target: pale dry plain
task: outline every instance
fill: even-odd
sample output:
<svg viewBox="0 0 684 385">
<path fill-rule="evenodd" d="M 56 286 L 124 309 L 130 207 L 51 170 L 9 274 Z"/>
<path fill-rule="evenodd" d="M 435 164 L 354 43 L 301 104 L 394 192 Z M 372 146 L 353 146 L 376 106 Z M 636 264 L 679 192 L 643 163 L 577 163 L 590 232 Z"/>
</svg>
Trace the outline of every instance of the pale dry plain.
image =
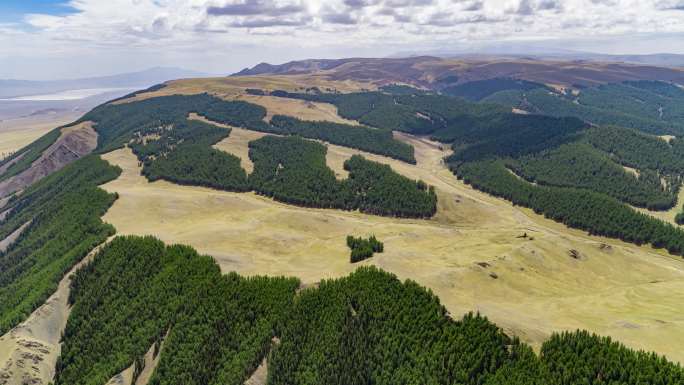
<svg viewBox="0 0 684 385">
<path fill-rule="evenodd" d="M 123 169 L 121 177 L 103 186 L 106 190 L 119 193 L 120 197 L 103 219 L 116 226 L 119 234 L 152 234 L 169 243 L 185 243 L 215 257 L 222 269 L 248 275 L 260 274 L 298 276 L 307 284 L 348 274 L 358 266 L 349 264 L 345 238 L 348 234 L 364 235 L 373 234 L 385 242 L 385 252 L 364 263 L 377 265 L 403 278 L 410 278 L 433 290 L 456 318 L 468 311 L 479 311 L 510 332 L 537 346 L 554 331 L 584 329 L 614 337 L 632 347 L 658 351 L 673 360 L 684 361 L 684 314 L 680 311 L 684 300 L 684 262 L 660 251 L 584 234 L 474 190 L 458 181 L 444 166 L 442 159 L 446 152 L 439 144 L 401 134 L 400 139 L 416 146 L 418 164 L 414 166 L 379 156 L 363 154 L 369 158 L 389 164 L 397 171 L 412 178 L 420 178 L 436 187 L 439 198 L 438 214 L 431 220 L 404 220 L 329 209 L 307 209 L 279 203 L 252 193 L 232 193 L 196 187 L 181 186 L 162 181 L 150 183 L 142 177 L 135 156 L 126 148 L 102 156 Z M 360 151 L 329 145 L 328 164 L 339 172 L 343 160 Z M 215 147 L 243 156 L 246 152 L 245 130 L 239 130 L 240 143 L 230 144 L 231 136 Z M 534 239 L 517 238 L 525 232 Z M 579 260 L 571 256 L 572 249 L 579 255 Z"/>
</svg>

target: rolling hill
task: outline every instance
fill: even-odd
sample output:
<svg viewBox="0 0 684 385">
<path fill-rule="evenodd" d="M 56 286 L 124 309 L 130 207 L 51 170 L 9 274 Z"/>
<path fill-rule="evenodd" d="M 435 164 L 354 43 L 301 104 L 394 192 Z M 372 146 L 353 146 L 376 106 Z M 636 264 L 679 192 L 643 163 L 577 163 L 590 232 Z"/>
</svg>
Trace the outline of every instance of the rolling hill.
<svg viewBox="0 0 684 385">
<path fill-rule="evenodd" d="M 492 60 L 470 61 L 417 57 L 408 59 L 309 60 L 278 66 L 263 64 L 229 77 L 174 80 L 101 104 L 73 123 L 58 127 L 0 162 L 0 381 L 66 384 L 258 383 L 262 384 L 383 383 L 542 384 L 625 383 L 679 384 L 684 380 L 683 357 L 684 230 L 661 215 L 679 211 L 683 173 L 681 138 L 660 138 L 645 126 L 629 126 L 608 113 L 600 123 L 585 115 L 523 110 L 493 96 L 542 90 L 556 98 L 578 88 L 596 109 L 616 94 L 642 90 L 648 104 L 677 105 L 681 70 L 619 64 Z M 351 264 L 347 236 L 380 239 L 384 252 Z M 678 115 L 654 116 L 640 110 L 633 115 L 663 124 L 678 124 Z"/>
<path fill-rule="evenodd" d="M 451 85 L 496 78 L 512 78 L 567 87 L 578 86 L 582 87 L 636 80 L 657 80 L 684 84 L 684 69 L 614 62 L 596 61 L 579 61 L 558 59 L 548 60 L 528 58 L 487 57 L 443 58 L 428 56 L 418 56 L 407 58 L 356 58 L 333 60 L 314 60 L 296 61 L 278 65 L 263 63 L 235 74 L 235 76 L 258 75 L 277 75 L 318 74 L 333 80 L 347 80 L 366 81 L 382 84 L 397 82 L 438 90 Z"/>
</svg>

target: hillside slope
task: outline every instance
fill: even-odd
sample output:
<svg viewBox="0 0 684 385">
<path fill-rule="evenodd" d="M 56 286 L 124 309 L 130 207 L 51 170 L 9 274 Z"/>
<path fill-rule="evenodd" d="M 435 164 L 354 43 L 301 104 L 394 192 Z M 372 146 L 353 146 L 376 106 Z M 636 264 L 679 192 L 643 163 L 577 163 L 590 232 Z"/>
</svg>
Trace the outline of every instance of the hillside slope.
<svg viewBox="0 0 684 385">
<path fill-rule="evenodd" d="M 678 254 L 684 241 L 684 231 L 639 213 L 624 202 L 670 208 L 683 170 L 678 160 L 679 143 L 618 127 L 591 126 L 579 119 L 513 114 L 508 107 L 471 102 L 406 87 L 380 87 L 375 83 L 332 80 L 320 71 L 314 74 L 176 80 L 98 107 L 76 124 L 53 132 L 3 164 L 8 181 L 60 146 L 60 136 L 79 127 L 98 135 L 89 135 L 81 155 L 92 151 L 99 153 L 76 161 L 2 202 L 9 210 L 1 211 L 0 294 L 48 281 L 32 301 L 15 306 L 3 300 L 6 329 L 13 328 L 0 341 L 0 378 L 18 379 L 32 371 L 45 382 L 55 373 L 57 383 L 104 383 L 122 373 L 132 378 L 143 372 L 156 384 L 184 378 L 188 384 L 224 379 L 240 384 L 266 359 L 269 383 L 345 382 L 381 377 L 386 383 L 458 376 L 466 383 L 550 383 L 554 375 L 580 382 L 616 373 L 636 384 L 634 367 L 662 369 L 662 383 L 676 383 L 681 368 L 651 354 L 636 353 L 586 332 L 553 334 L 577 329 L 607 335 L 633 348 L 664 354 L 667 359 L 684 363 L 681 305 L 684 304 L 684 263 Z M 54 335 L 27 328 L 51 317 L 47 308 L 39 308 L 52 289 L 64 290 L 60 278 L 115 230 L 120 235 L 153 235 L 169 245 L 187 244 L 212 258 L 199 256 L 187 246 L 167 246 L 153 239 L 122 238 L 77 273 L 69 297 L 74 311 L 66 327 L 63 356 L 56 362 Z M 354 291 L 362 282 L 396 296 L 396 304 L 423 296 L 416 284 L 400 284 L 385 274 L 357 267 L 373 265 L 426 287 L 435 306 L 412 317 L 435 321 L 393 329 L 406 315 L 370 291 Z M 493 335 L 491 346 L 475 337 L 433 345 L 418 364 L 411 349 L 395 348 L 405 335 L 449 331 L 455 324 L 479 325 L 477 336 Z M 357 264 L 350 263 L 346 237 L 374 235 L 385 244 L 385 251 Z M 49 351 L 37 368 L 12 364 L 24 353 L 17 338 L 43 342 Z M 412 195 L 429 197 L 429 214 L 404 215 L 404 211 L 380 212 Z M 48 237 L 52 248 L 82 241 L 78 236 L 89 235 L 84 244 L 67 253 L 32 252 Z M 82 226 L 91 229 L 69 231 L 75 225 L 58 209 L 64 206 L 83 217 Z M 474 361 L 454 352 L 490 346 Z M 376 364 L 383 352 L 391 352 L 396 371 Z M 580 176 L 602 171 L 608 184 Z M 467 314 L 476 310 L 504 330 Z M 575 341 L 593 347 L 583 353 L 572 348 Z M 454 370 L 444 372 L 430 365 L 440 361 Z M 515 336 L 544 354 L 536 357 Z M 22 274 L 20 283 L 13 286 L 14 270 Z M 548 171 L 562 166 L 562 179 Z M 584 360 L 601 363 L 596 372 Z M 554 362 L 578 362 L 572 369 Z M 286 307 L 294 312 L 286 318 L 279 318 Z M 524 186 L 510 194 L 500 188 Z M 259 301 L 239 293 L 247 288 Z M 606 350 L 605 361 L 591 355 Z M 53 314 L 63 322 L 64 307 Z M 556 197 L 587 197 L 591 199 L 565 200 Z M 307 308 L 306 301 L 328 306 Z M 38 266 L 60 262 L 41 271 Z M 615 363 L 630 361 L 629 369 Z"/>
</svg>

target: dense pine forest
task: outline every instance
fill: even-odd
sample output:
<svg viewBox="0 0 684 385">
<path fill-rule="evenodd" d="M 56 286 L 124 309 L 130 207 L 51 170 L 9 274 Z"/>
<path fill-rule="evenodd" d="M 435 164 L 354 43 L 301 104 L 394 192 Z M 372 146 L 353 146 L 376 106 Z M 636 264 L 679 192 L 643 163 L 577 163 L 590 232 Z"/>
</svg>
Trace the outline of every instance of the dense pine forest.
<svg viewBox="0 0 684 385">
<path fill-rule="evenodd" d="M 473 81 L 443 88 L 441 92 L 447 95 L 460 97 L 472 101 L 480 101 L 498 92 L 515 90 L 520 91 L 527 91 L 535 89 L 542 89 L 547 88 L 545 85 L 538 83 L 522 80 L 509 78 L 493 78 L 483 80 Z"/>
<path fill-rule="evenodd" d="M 543 346 L 538 357 L 528 346 L 509 336 L 481 315 L 469 314 L 458 320 L 453 320 L 434 295 L 412 281 L 401 282 L 393 275 L 372 267 L 362 267 L 348 277 L 320 282 L 319 286 L 298 291 L 299 281 L 295 279 L 255 277 L 243 278 L 233 273 L 222 276 L 212 259 L 184 246 L 166 246 L 155 238 L 119 237 L 98 252 L 93 261 L 77 273 L 72 283 L 71 302 L 74 306 L 66 329 L 55 384 L 101 384 L 138 361 L 151 346 L 160 359 L 149 384 L 243 384 L 264 357 L 268 357 L 268 384 L 514 384 L 677 384 L 684 381 L 684 369 L 656 355 L 633 351 L 611 340 L 580 331 L 552 336 Z"/>
<path fill-rule="evenodd" d="M 372 257 L 376 253 L 382 253 L 384 250 L 384 244 L 381 242 L 373 235 L 366 239 L 349 235 L 346 240 L 347 245 L 351 251 L 350 258 L 350 263 L 355 263 Z"/>
<path fill-rule="evenodd" d="M 79 121 L 93 121 L 98 135 L 98 144 L 97 151 L 105 152 L 122 147 L 137 135 L 142 136 L 158 133 L 160 127 L 168 127 L 185 120 L 190 112 L 198 113 L 226 124 L 239 127 L 245 127 L 265 123 L 261 120 L 266 116 L 266 110 L 260 106 L 240 101 L 225 101 L 206 94 L 196 95 L 176 95 L 153 98 L 140 101 L 130 102 L 109 103 L 97 107 L 82 117 Z"/>
<path fill-rule="evenodd" d="M 161 128 L 184 123 L 189 113 L 196 113 L 218 123 L 265 132 L 286 135 L 297 135 L 312 139 L 317 139 L 398 159 L 411 163 L 415 163 L 413 148 L 409 145 L 394 139 L 390 131 L 374 129 L 363 126 L 355 126 L 325 122 L 308 122 L 285 116 L 275 116 L 270 123 L 265 122 L 266 110 L 261 106 L 241 101 L 227 101 L 205 94 L 197 95 L 175 95 L 152 98 L 140 101 L 106 104 L 96 108 L 84 116 L 80 121 L 93 121 L 98 135 L 98 151 L 106 152 L 124 145 L 137 136 L 145 136 L 151 134 L 158 134 Z"/>
<path fill-rule="evenodd" d="M 578 93 L 556 93 L 544 88 L 525 90 L 509 89 L 492 94 L 484 98 L 484 102 L 501 104 L 536 113 L 554 116 L 574 116 L 598 125 L 617 125 L 659 135 L 668 134 L 681 135 L 684 131 L 684 90 L 672 84 L 655 81 L 629 81 L 631 82 L 615 83 L 580 89 Z"/>
<path fill-rule="evenodd" d="M 105 151 L 128 144 L 143 164 L 143 174 L 150 180 L 164 179 L 179 184 L 195 185 L 240 192 L 254 189 L 279 201 L 310 207 L 358 209 L 364 212 L 379 215 L 407 217 L 431 217 L 436 210 L 436 195 L 423 184 L 403 178 L 389 169 L 364 160 L 351 162 L 349 181 L 338 182 L 333 173 L 325 164 L 325 147 L 320 144 L 303 140 L 297 136 L 324 140 L 415 163 L 412 147 L 393 138 L 391 131 L 324 122 L 308 122 L 283 116 L 275 116 L 272 123 L 266 123 L 263 119 L 267 113 L 263 107 L 241 101 L 229 102 L 204 94 L 187 96 L 176 95 L 118 104 L 108 104 L 95 109 L 81 119 L 94 121 L 99 136 L 98 149 Z M 213 121 L 229 125 L 293 136 L 288 140 L 270 137 L 251 144 L 250 158 L 256 163 L 255 172 L 248 178 L 237 157 L 212 148 L 213 144 L 229 136 L 230 130 L 202 122 L 186 119 L 189 113 L 198 113 Z M 274 165 L 287 165 L 285 171 L 278 170 Z M 392 190 L 401 192 L 395 195 Z"/>
<path fill-rule="evenodd" d="M 130 146 L 134 152 L 143 163 L 143 174 L 151 181 L 162 179 L 178 184 L 203 186 L 230 191 L 251 191 L 247 178 L 246 172 L 241 167 L 239 158 L 231 154 L 214 149 L 212 145 L 229 136 L 231 130 L 198 121 L 180 119 L 170 127 L 161 127 L 154 133 L 150 133 L 133 140 Z"/>
<path fill-rule="evenodd" d="M 436 211 L 436 193 L 420 181 L 413 181 L 396 173 L 388 166 L 367 160 L 357 154 L 345 162 L 344 167 L 350 174 L 346 180 L 338 181 L 333 172 L 326 164 L 326 147 L 320 143 L 309 141 L 296 137 L 283 137 L 267 136 L 249 143 L 250 148 L 249 155 L 254 163 L 254 170 L 248 179 L 256 191 L 282 202 L 311 207 L 332 208 L 351 210 L 357 209 L 366 213 L 379 215 L 405 217 L 431 217 Z"/>
<path fill-rule="evenodd" d="M 649 243 L 657 248 L 666 248 L 670 253 L 681 254 L 684 250 L 684 230 L 676 228 L 672 225 L 638 212 L 607 195 L 581 189 L 539 186 L 534 185 L 515 176 L 506 167 L 503 161 L 486 160 L 482 161 L 451 164 L 453 171 L 468 184 L 487 193 L 507 199 L 514 204 L 531 208 L 537 213 L 572 227 L 588 231 L 591 234 L 611 237 L 638 244 Z"/>
<path fill-rule="evenodd" d="M 254 164 L 254 169 L 249 178 L 251 183 L 257 192 L 271 197 L 276 200 L 288 203 L 313 207 L 336 208 L 353 207 L 354 200 L 350 192 L 342 188 L 342 184 L 336 180 L 334 172 L 326 164 L 326 147 L 319 143 L 305 140 L 295 137 L 284 137 L 266 136 L 249 143 L 249 156 Z"/>
<path fill-rule="evenodd" d="M 411 134 L 436 136 L 445 135 L 451 130 L 477 123 L 478 119 L 484 116 L 511 112 L 508 108 L 492 104 L 482 104 L 472 103 L 459 98 L 452 98 L 439 95 L 423 93 L 409 94 L 391 94 L 384 92 L 365 92 L 342 94 L 310 93 L 291 93 L 284 91 L 275 91 L 270 94 L 274 96 L 293 98 L 334 104 L 338 109 L 338 113 L 344 118 L 356 120 L 362 123 L 373 127 L 406 132 Z"/>
<path fill-rule="evenodd" d="M 593 146 L 608 154 L 620 164 L 641 170 L 646 169 L 653 170 L 663 175 L 684 175 L 684 141 L 680 138 L 674 138 L 670 141 L 634 130 L 611 126 L 594 127 L 587 131 L 587 141 Z"/>
<path fill-rule="evenodd" d="M 4 239 L 24 224 L 28 224 L 16 241 L 5 250 L 0 252 L 0 335 L 21 322 L 53 293 L 62 277 L 93 248 L 114 233 L 114 228 L 102 222 L 100 218 L 115 200 L 115 196 L 107 193 L 96 186 L 118 177 L 121 170 L 94 156 L 89 156 L 74 163 L 36 183 L 19 196 L 13 198 L 3 210 L 9 210 L 5 219 L 0 221 L 0 239 Z"/>
<path fill-rule="evenodd" d="M 187 246 L 166 246 L 155 238 L 119 237 L 103 248 L 92 262 L 78 272 L 73 279 L 70 300 L 73 310 L 63 337 L 64 343 L 58 363 L 55 384 L 105 384 L 112 377 L 136 362 L 154 345 L 161 359 L 149 384 L 242 384 L 253 372 L 270 349 L 272 338 L 280 328 L 284 313 L 291 305 L 299 280 L 292 278 L 241 277 L 235 274 L 222 275 L 211 257 L 199 255 Z"/>
<path fill-rule="evenodd" d="M 276 115 L 271 120 L 272 133 L 284 135 L 298 135 L 306 138 L 319 139 L 337 145 L 353 148 L 372 153 L 386 156 L 410 163 L 415 164 L 414 150 L 412 146 L 394 139 L 390 130 L 382 129 L 374 129 L 363 126 L 357 126 L 321 121 L 303 121 L 292 117 L 281 115 Z"/>
<path fill-rule="evenodd" d="M 349 172 L 349 178 L 344 182 L 356 198 L 356 204 L 360 211 L 371 214 L 379 215 L 405 217 L 431 217 L 436 213 L 437 197 L 433 186 L 428 186 L 422 181 L 415 181 L 405 177 L 393 171 L 390 166 L 367 160 L 359 155 L 354 155 L 344 163 L 344 169 Z"/>
<path fill-rule="evenodd" d="M 592 126 L 575 117 L 514 114 L 490 104 L 468 102 L 463 99 L 424 93 L 397 95 L 384 92 L 374 92 L 343 94 L 295 93 L 275 91 L 271 95 L 331 103 L 337 105 L 340 115 L 372 126 L 431 136 L 435 140 L 452 144 L 455 154 L 446 159 L 452 171 L 466 182 L 481 190 L 533 209 L 539 213 L 572 227 L 638 244 L 649 243 L 678 254 L 684 252 L 684 233 L 670 225 L 635 211 L 623 203 L 655 210 L 670 209 L 675 203 L 682 180 L 681 155 L 684 147 L 678 138 L 668 142 L 657 137 L 617 126 Z M 666 98 L 678 98 L 681 92 L 661 83 L 639 82 L 619 86 L 654 92 Z M 638 177 L 628 172 L 622 166 L 637 168 Z M 498 83 L 491 86 L 513 86 L 509 84 Z M 615 125 L 620 120 L 609 120 Z M 678 219 L 684 222 L 684 213 Z M 673 120 L 679 115 L 672 112 Z"/>
<path fill-rule="evenodd" d="M 673 188 L 664 187 L 660 177 L 657 173 L 647 169 L 641 169 L 638 176 L 625 171 L 623 167 L 611 160 L 607 155 L 584 143 L 570 143 L 550 150 L 546 150 L 536 154 L 524 156 L 509 162 L 509 166 L 519 175 L 533 182 L 541 184 L 564 187 L 577 187 L 605 194 L 635 206 L 661 210 L 670 208 L 676 204 L 676 194 L 679 190 L 680 181 L 677 177 Z"/>
</svg>

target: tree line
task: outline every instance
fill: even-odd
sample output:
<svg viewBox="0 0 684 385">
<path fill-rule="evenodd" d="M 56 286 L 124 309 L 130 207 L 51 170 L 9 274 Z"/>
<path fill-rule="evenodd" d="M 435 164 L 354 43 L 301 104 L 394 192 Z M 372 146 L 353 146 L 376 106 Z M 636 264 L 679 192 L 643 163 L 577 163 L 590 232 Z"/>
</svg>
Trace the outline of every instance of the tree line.
<svg viewBox="0 0 684 385">
<path fill-rule="evenodd" d="M 143 163 L 142 173 L 151 181 L 162 179 L 182 185 L 195 185 L 225 190 L 242 192 L 251 190 L 245 170 L 241 167 L 239 158 L 231 154 L 212 148 L 212 145 L 229 136 L 231 130 L 202 122 L 190 120 L 183 118 L 175 122 L 169 127 L 161 127 L 154 133 L 155 137 L 149 138 L 150 133 L 146 136 L 139 136 L 129 144 L 133 151 Z"/>
<path fill-rule="evenodd" d="M 242 384 L 248 378 L 268 352 L 275 334 L 279 331 L 284 313 L 292 303 L 299 281 L 294 278 L 241 277 L 234 273 L 224 275 L 211 257 L 200 255 L 190 247 L 179 245 L 167 246 L 153 237 L 117 237 L 99 251 L 93 261 L 77 272 L 72 281 L 69 301 L 73 307 L 63 338 L 62 352 L 57 363 L 55 385 L 103 384 L 135 362 L 141 363 L 144 355 L 152 346 L 161 358 L 148 384 Z"/>
<path fill-rule="evenodd" d="M 296 137 L 281 137 L 267 136 L 249 143 L 249 155 L 254 163 L 254 170 L 249 177 L 250 182 L 256 191 L 279 201 L 309 207 L 332 208 L 354 210 L 377 215 L 407 217 L 431 217 L 436 211 L 436 195 L 433 188 L 429 188 L 423 182 L 411 180 L 396 173 L 388 166 L 367 160 L 359 155 L 353 156 L 345 162 L 344 167 L 349 173 L 347 180 L 337 181 L 334 173 L 326 164 L 326 147 L 320 143 L 309 141 Z"/>
<path fill-rule="evenodd" d="M 230 134 L 230 130 L 201 122 L 188 120 L 187 115 L 193 111 L 213 121 L 256 130 L 323 140 L 390 156 L 414 163 L 413 147 L 394 139 L 390 131 L 324 122 L 307 122 L 284 116 L 275 116 L 271 125 L 263 121 L 266 112 L 263 107 L 240 101 L 227 102 L 206 94 L 186 96 L 181 94 L 119 104 L 108 104 L 95 109 L 81 120 L 95 120 L 102 151 L 127 143 L 143 164 L 143 174 L 150 180 L 164 179 L 174 183 L 203 186 L 232 191 L 248 191 L 253 189 L 283 202 L 313 207 L 356 209 L 379 215 L 419 217 L 429 217 L 435 212 L 436 200 L 433 192 L 427 197 L 415 189 L 415 182 L 402 179 L 390 169 L 374 167 L 370 162 L 351 162 L 357 166 L 352 175 L 365 175 L 343 183 L 337 182 L 332 171 L 326 168 L 324 147 L 319 145 L 316 150 L 305 149 L 307 142 L 294 137 L 284 145 L 280 139 L 267 139 L 253 146 L 263 150 L 249 151 L 257 167 L 249 179 L 241 167 L 239 158 L 210 147 Z M 267 159 L 270 155 L 260 157 L 260 153 L 278 154 L 288 157 L 288 162 L 297 161 L 298 165 L 271 179 L 273 171 Z M 365 179 L 371 167 L 378 179 L 368 188 L 370 181 Z M 403 195 L 392 198 L 389 188 L 402 188 Z M 305 154 L 307 160 L 291 158 L 292 151 Z M 361 199 L 362 189 L 368 189 L 368 199 Z M 302 148 L 293 151 L 285 147 L 298 145 Z M 274 149 L 263 149 L 272 145 Z"/>
<path fill-rule="evenodd" d="M 270 132 L 283 135 L 298 135 L 306 138 L 323 140 L 329 143 L 387 156 L 396 159 L 415 165 L 414 148 L 410 145 L 394 139 L 390 130 L 382 129 L 375 129 L 363 126 L 358 126 L 322 121 L 303 121 L 296 118 L 282 115 L 277 115 L 271 118 Z"/>
<path fill-rule="evenodd" d="M 656 171 L 662 175 L 684 175 L 684 141 L 680 138 L 673 138 L 668 141 L 659 137 L 633 130 L 615 126 L 604 126 L 593 128 L 587 131 L 586 138 L 588 143 L 608 154 L 620 164 L 638 169 L 648 169 Z"/>
<path fill-rule="evenodd" d="M 680 179 L 675 177 L 671 183 L 663 185 L 660 175 L 656 172 L 648 169 L 639 169 L 638 175 L 634 175 L 612 160 L 605 154 L 585 143 L 577 142 L 562 145 L 556 148 L 525 156 L 508 161 L 508 165 L 519 175 L 532 182 L 553 186 L 582 188 L 608 195 L 637 207 L 643 207 L 653 210 L 662 210 L 670 208 L 675 205 L 677 192 L 681 183 Z"/>
<path fill-rule="evenodd" d="M 117 178 L 121 170 L 94 156 L 87 156 L 69 165 L 36 183 L 19 195 L 12 198 L 2 210 L 9 210 L 5 219 L 0 222 L 0 239 L 3 239 L 26 223 L 30 223 L 16 240 L 4 252 L 0 252 L 0 335 L 23 321 L 55 291 L 61 278 L 94 247 L 115 233 L 111 225 L 103 223 L 100 218 L 116 199 L 116 195 L 108 193 L 96 186 Z"/>
<path fill-rule="evenodd" d="M 527 91 L 540 88 L 547 88 L 545 85 L 524 80 L 509 78 L 493 78 L 468 82 L 443 88 L 441 92 L 447 95 L 459 97 L 475 102 L 479 101 L 498 92 L 514 90 L 521 91 Z"/>
<path fill-rule="evenodd" d="M 539 88 L 528 90 L 507 90 L 495 93 L 483 99 L 483 102 L 500 104 L 536 113 L 552 116 L 573 116 L 597 125 L 615 125 L 634 129 L 644 132 L 659 135 L 669 134 L 680 135 L 684 132 L 684 110 L 681 105 L 684 100 L 684 92 L 676 86 L 665 82 L 639 81 L 607 84 L 582 88 L 578 94 L 550 92 L 547 88 Z"/>
<path fill-rule="evenodd" d="M 350 260 L 351 263 L 355 263 L 372 257 L 376 252 L 381 254 L 384 250 L 384 245 L 382 242 L 378 241 L 374 234 L 367 239 L 360 237 L 356 237 L 349 235 L 346 239 L 347 245 L 351 251 Z"/>
<path fill-rule="evenodd" d="M 676 139 L 669 144 L 659 139 L 618 127 L 592 127 L 575 117 L 514 114 L 492 104 L 468 102 L 462 99 L 433 94 L 393 95 L 381 92 L 369 92 L 342 94 L 308 93 L 294 93 L 275 91 L 270 95 L 332 103 L 343 117 L 355 119 L 372 126 L 428 135 L 434 139 L 452 144 L 455 153 L 446 160 L 457 175 L 478 188 L 534 209 L 571 226 L 637 243 L 651 243 L 677 253 L 682 251 L 681 234 L 663 223 L 644 217 L 611 198 L 650 209 L 662 210 L 673 206 L 681 183 L 680 141 Z M 588 210 L 583 212 L 587 217 L 568 211 L 568 204 L 552 198 L 550 190 L 572 201 L 589 198 L 589 204 L 571 203 L 580 207 L 608 205 L 593 212 L 611 211 L 616 216 L 629 219 L 608 224 Z M 678 98 L 680 92 L 658 83 L 637 83 L 624 86 L 642 89 L 656 88 L 655 92 L 667 98 Z M 548 187 L 527 185 L 504 168 L 505 164 L 520 176 Z M 638 166 L 639 177 L 630 176 L 616 164 Z M 640 228 L 647 232 L 638 235 Z"/>
<path fill-rule="evenodd" d="M 158 132 L 161 127 L 169 127 L 186 119 L 189 114 L 194 112 L 233 126 L 242 127 L 264 123 L 262 119 L 267 115 L 264 107 L 242 101 L 225 101 L 205 93 L 194 95 L 175 95 L 158 97 L 137 101 L 126 102 L 114 104 L 109 103 L 98 106 L 83 116 L 78 122 L 91 121 L 95 123 L 94 127 L 98 134 L 98 145 L 96 150 L 100 152 L 107 152 L 122 147 L 137 135 L 144 136 L 148 134 Z"/>
<path fill-rule="evenodd" d="M 168 247 L 153 237 L 117 237 L 98 252 L 93 260 L 74 276 L 69 300 L 73 307 L 63 338 L 62 354 L 58 362 L 55 384 L 77 384 L 104 383 L 140 359 L 151 346 L 160 359 L 149 384 L 243 384 L 264 357 L 268 357 L 267 384 L 470 384 L 474 385 L 561 384 L 678 384 L 684 381 L 684 368 L 652 353 L 637 352 L 609 339 L 581 331 L 555 334 L 543 344 L 538 357 L 527 344 L 507 335 L 497 326 L 478 314 L 468 314 L 455 321 L 434 294 L 410 280 L 402 282 L 395 276 L 373 267 L 361 267 L 347 277 L 322 281 L 318 286 L 298 290 L 300 282 L 292 278 L 241 277 L 234 273 L 223 275 L 211 257 L 198 255 L 191 247 L 177 245 Z"/>
<path fill-rule="evenodd" d="M 649 243 L 657 248 L 664 248 L 674 254 L 681 254 L 684 250 L 684 231 L 648 215 L 638 212 L 607 195 L 581 189 L 544 186 L 537 186 L 518 178 L 506 169 L 504 162 L 500 160 L 487 160 L 482 161 L 451 164 L 452 169 L 465 183 L 490 194 L 504 198 L 515 204 L 533 209 L 536 213 L 565 224 L 570 227 L 582 229 L 593 235 L 606 236 L 637 244 Z"/>
</svg>

